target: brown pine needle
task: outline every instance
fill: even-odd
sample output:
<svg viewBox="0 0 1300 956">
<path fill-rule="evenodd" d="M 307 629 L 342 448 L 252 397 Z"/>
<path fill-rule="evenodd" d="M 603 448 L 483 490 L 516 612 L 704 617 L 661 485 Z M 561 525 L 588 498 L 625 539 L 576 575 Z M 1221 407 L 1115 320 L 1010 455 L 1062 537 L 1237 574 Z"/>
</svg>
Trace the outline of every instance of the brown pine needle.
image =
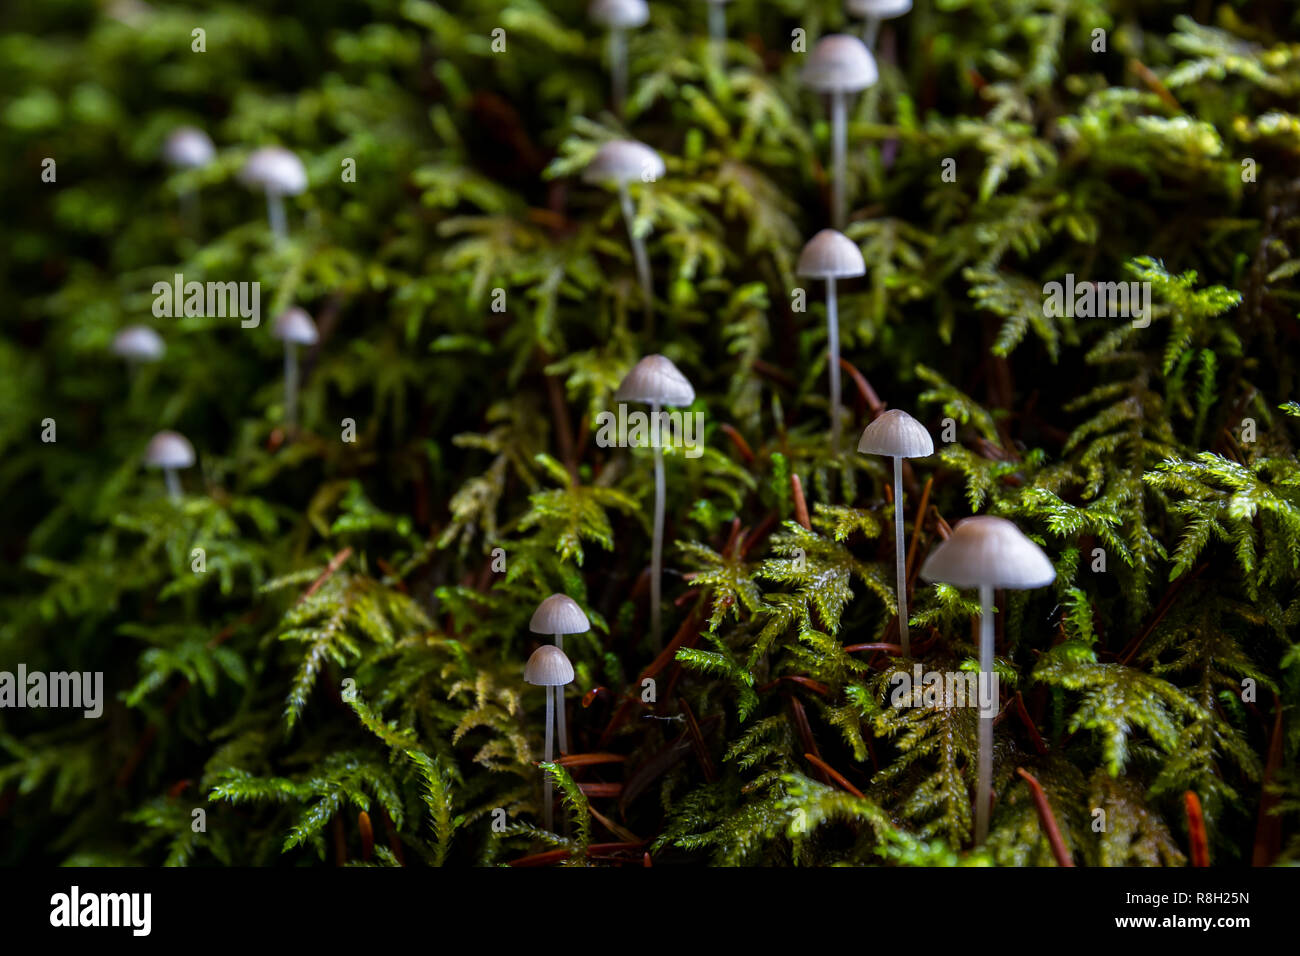
<svg viewBox="0 0 1300 956">
<path fill-rule="evenodd" d="M 843 789 L 860 799 L 865 799 L 864 794 L 859 790 L 841 774 L 817 755 L 810 753 L 803 754 L 807 760 L 831 778 Z"/>
</svg>

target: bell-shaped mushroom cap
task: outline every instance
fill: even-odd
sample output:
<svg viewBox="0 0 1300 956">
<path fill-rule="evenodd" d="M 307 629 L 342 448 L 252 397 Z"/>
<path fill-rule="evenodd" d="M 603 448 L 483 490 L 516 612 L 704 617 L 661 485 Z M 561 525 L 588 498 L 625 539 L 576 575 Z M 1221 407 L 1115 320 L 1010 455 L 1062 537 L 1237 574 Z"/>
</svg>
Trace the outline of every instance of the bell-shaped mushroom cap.
<svg viewBox="0 0 1300 956">
<path fill-rule="evenodd" d="M 239 175 L 242 182 L 249 186 L 284 195 L 296 195 L 305 191 L 308 183 L 305 167 L 299 158 L 289 150 L 276 145 L 257 149 L 249 155 Z"/>
<path fill-rule="evenodd" d="M 539 604 L 530 621 L 530 628 L 532 632 L 552 635 L 582 633 L 590 630 L 589 621 L 579 605 L 567 595 L 555 593 Z"/>
<path fill-rule="evenodd" d="M 933 454 L 934 448 L 931 435 L 921 423 L 901 409 L 891 409 L 884 412 L 867 426 L 861 436 L 858 446 L 859 453 L 902 458 L 920 458 Z"/>
<path fill-rule="evenodd" d="M 903 15 L 909 12 L 913 5 L 912 0 L 846 0 L 846 9 L 852 15 L 858 17 L 874 17 L 878 19 L 892 19 Z"/>
<path fill-rule="evenodd" d="M 318 341 L 317 327 L 309 314 L 302 308 L 294 306 L 279 314 L 274 321 L 272 331 L 275 338 L 301 345 L 312 345 Z"/>
<path fill-rule="evenodd" d="M 640 27 L 648 21 L 649 11 L 647 0 L 593 0 L 588 9 L 589 16 L 596 23 L 611 29 L 620 29 Z"/>
<path fill-rule="evenodd" d="M 692 385 L 671 360 L 660 354 L 653 354 L 642 358 L 624 378 L 615 394 L 615 401 L 636 401 L 671 406 L 688 406 L 694 401 L 695 393 Z"/>
<path fill-rule="evenodd" d="M 159 468 L 187 468 L 193 465 L 195 460 L 195 454 L 192 444 L 182 435 L 172 430 L 165 430 L 154 434 L 147 447 L 143 458 L 147 466 Z"/>
<path fill-rule="evenodd" d="M 123 329 L 114 337 L 111 347 L 112 352 L 122 358 L 132 361 L 154 361 L 160 359 L 165 352 L 165 344 L 157 332 L 148 326 L 134 325 Z"/>
<path fill-rule="evenodd" d="M 611 140 L 601 145 L 583 172 L 583 177 L 586 182 L 619 183 L 636 181 L 655 182 L 665 174 L 665 164 L 657 152 L 642 142 L 631 140 Z"/>
<path fill-rule="evenodd" d="M 1055 571 L 1047 555 L 1009 520 L 993 516 L 976 516 L 961 520 L 954 526 L 952 536 L 932 551 L 921 570 L 921 577 L 927 581 L 948 583 L 961 588 L 988 586 L 999 588 L 1028 589 L 1046 586 L 1055 579 Z"/>
<path fill-rule="evenodd" d="M 866 273 L 864 257 L 858 245 L 841 232 L 828 228 L 820 231 L 808 241 L 801 252 L 796 269 L 797 275 L 815 278 L 841 278 L 862 276 Z"/>
<path fill-rule="evenodd" d="M 802 74 L 802 81 L 808 86 L 821 92 L 855 92 L 869 87 L 877 81 L 878 73 L 874 58 L 861 39 L 847 34 L 833 34 L 820 39 L 810 54 Z"/>
<path fill-rule="evenodd" d="M 164 144 L 163 153 L 164 160 L 170 165 L 181 168 L 196 168 L 208 165 L 215 157 L 215 147 L 209 136 L 202 130 L 189 126 L 184 126 L 176 129 L 169 134 Z"/>
<path fill-rule="evenodd" d="M 537 647 L 525 664 L 524 678 L 527 683 L 542 686 L 561 686 L 572 682 L 574 678 L 574 671 L 570 661 L 563 651 L 553 645 L 548 644 Z"/>
</svg>

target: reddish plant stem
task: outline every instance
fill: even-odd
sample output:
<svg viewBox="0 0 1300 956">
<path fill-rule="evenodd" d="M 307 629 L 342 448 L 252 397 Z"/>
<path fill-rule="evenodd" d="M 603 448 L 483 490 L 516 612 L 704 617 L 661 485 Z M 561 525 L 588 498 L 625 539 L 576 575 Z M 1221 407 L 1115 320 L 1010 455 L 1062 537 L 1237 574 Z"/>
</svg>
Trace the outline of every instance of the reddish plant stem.
<svg viewBox="0 0 1300 956">
<path fill-rule="evenodd" d="M 1209 858 L 1208 841 L 1201 804 L 1195 792 L 1189 790 L 1184 793 L 1184 798 L 1188 820 L 1191 862 L 1193 867 L 1203 868 L 1209 866 Z"/>
<path fill-rule="evenodd" d="M 1036 778 L 1022 768 L 1017 768 L 1017 772 L 1029 785 L 1040 821 L 1057 862 L 1061 867 L 1074 867 L 1073 861 L 1067 849 L 1050 805 L 1045 793 Z"/>
<path fill-rule="evenodd" d="M 800 479 L 798 475 L 792 473 L 790 479 L 796 521 L 807 530 L 811 530 L 811 524 L 809 514 Z"/>
<path fill-rule="evenodd" d="M 738 430 L 728 423 L 722 423 L 720 427 L 723 432 L 732 442 L 746 464 L 753 464 L 755 460 L 755 455 L 751 447 Z"/>
<path fill-rule="evenodd" d="M 1047 754 L 1047 747 L 1037 728 L 1026 709 L 1021 693 L 1017 692 L 1013 701 L 1018 715 L 1030 734 L 1031 741 L 1037 753 L 1041 756 Z"/>
</svg>

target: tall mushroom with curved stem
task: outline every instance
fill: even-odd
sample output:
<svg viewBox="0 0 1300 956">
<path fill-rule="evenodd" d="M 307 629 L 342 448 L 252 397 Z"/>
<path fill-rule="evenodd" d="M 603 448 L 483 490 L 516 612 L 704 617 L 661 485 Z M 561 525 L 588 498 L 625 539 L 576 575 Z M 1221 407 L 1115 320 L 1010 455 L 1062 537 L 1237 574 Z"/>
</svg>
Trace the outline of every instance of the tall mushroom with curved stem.
<svg viewBox="0 0 1300 956">
<path fill-rule="evenodd" d="M 544 688 L 546 695 L 546 721 L 544 739 L 544 760 L 549 763 L 554 757 L 553 736 L 555 700 L 562 692 L 561 688 L 574 680 L 574 671 L 571 663 L 563 651 L 553 645 L 542 645 L 533 652 L 526 663 L 524 671 L 524 681 Z M 543 810 L 546 830 L 553 830 L 552 785 L 550 775 L 545 773 Z"/>
<path fill-rule="evenodd" d="M 269 222 L 273 234 L 279 241 L 287 238 L 288 232 L 283 197 L 287 195 L 298 195 L 306 190 L 308 183 L 306 170 L 300 159 L 290 150 L 277 146 L 270 146 L 257 149 L 249 155 L 238 177 L 250 188 L 262 189 L 266 196 Z"/>
<path fill-rule="evenodd" d="M 617 187 L 644 301 L 645 331 L 648 336 L 653 336 L 654 327 L 653 310 L 653 290 L 648 255 L 643 238 L 638 235 L 635 228 L 635 214 L 628 185 L 633 182 L 654 183 L 665 174 L 665 165 L 659 154 L 646 144 L 633 140 L 611 140 L 600 146 L 583 173 L 585 181 Z"/>
<path fill-rule="evenodd" d="M 203 131 L 193 126 L 182 126 L 172 131 L 164 142 L 163 157 L 166 164 L 181 170 L 197 169 L 209 165 L 215 157 L 216 151 L 212 139 Z M 188 221 L 192 230 L 197 233 L 199 222 L 199 204 L 197 191 L 185 190 L 180 197 L 183 217 Z"/>
<path fill-rule="evenodd" d="M 272 329 L 273 336 L 284 342 L 285 420 L 287 431 L 292 432 L 296 427 L 299 384 L 299 370 L 297 350 L 300 345 L 314 345 L 319 339 L 317 328 L 311 317 L 304 309 L 295 306 L 288 309 L 276 317 Z"/>
<path fill-rule="evenodd" d="M 863 40 L 867 47 L 874 50 L 879 28 L 882 20 L 900 17 L 912 10 L 912 0 L 846 0 L 846 11 L 853 16 L 863 18 Z"/>
<path fill-rule="evenodd" d="M 651 408 L 651 438 L 654 450 L 655 500 L 653 526 L 651 580 L 651 624 L 652 646 L 657 653 L 661 648 L 661 588 L 663 541 L 665 510 L 665 486 L 660 421 L 660 406 L 688 406 L 694 402 L 695 392 L 691 384 L 671 360 L 660 354 L 652 354 L 641 359 L 622 381 L 615 395 L 616 402 L 635 401 L 649 404 Z"/>
<path fill-rule="evenodd" d="M 978 588 L 981 602 L 981 618 L 979 660 L 981 688 L 997 686 L 991 682 L 994 666 L 993 596 L 995 588 L 1032 589 L 1046 586 L 1055 579 L 1055 569 L 1045 553 L 1010 520 L 994 516 L 977 516 L 960 520 L 953 528 L 952 535 L 932 552 L 921 569 L 921 575 L 927 582 L 944 582 L 959 588 Z M 975 792 L 975 845 L 982 845 L 988 834 L 992 777 L 992 728 L 998 702 L 980 700 L 977 784 Z"/>
<path fill-rule="evenodd" d="M 859 38 L 845 34 L 834 34 L 821 38 L 810 54 L 802 75 L 804 84 L 819 92 L 829 94 L 831 107 L 832 143 L 832 224 L 838 230 L 844 229 L 847 214 L 846 197 L 847 96 L 872 86 L 879 79 L 876 64 L 871 53 Z"/>
<path fill-rule="evenodd" d="M 589 621 L 579 605 L 567 595 L 556 593 L 547 598 L 539 604 L 530 621 L 530 630 L 535 633 L 553 635 L 556 647 L 563 651 L 563 638 L 565 634 L 583 633 L 591 629 Z M 562 690 L 558 690 L 558 724 L 560 753 L 569 753 L 569 748 L 566 721 L 566 709 Z"/>
<path fill-rule="evenodd" d="M 646 0 L 593 0 L 587 11 L 591 19 L 608 30 L 608 54 L 611 79 L 611 96 L 614 113 L 621 115 L 627 95 L 628 83 L 628 56 L 626 31 L 643 26 L 649 19 L 649 8 Z"/>
<path fill-rule="evenodd" d="M 163 470 L 169 497 L 174 500 L 180 500 L 182 493 L 177 470 L 191 467 L 195 461 L 195 453 L 192 444 L 180 433 L 168 429 L 156 433 L 149 442 L 144 455 L 144 462 L 149 467 Z"/>
<path fill-rule="evenodd" d="M 896 579 L 900 640 L 903 656 L 910 656 L 905 560 L 902 479 L 902 459 L 927 457 L 934 452 L 932 437 L 922 424 L 901 409 L 891 409 L 884 412 L 867 426 L 859 440 L 858 452 L 884 456 L 893 458 L 894 481 L 893 486 L 896 538 Z"/>
<path fill-rule="evenodd" d="M 839 334 L 836 279 L 865 276 L 865 261 L 858 245 L 842 233 L 832 229 L 823 229 L 810 239 L 801 252 L 796 268 L 797 275 L 824 279 L 827 284 L 827 306 L 831 426 L 833 455 L 839 456 L 840 448 L 840 424 L 841 382 L 839 360 Z"/>
</svg>

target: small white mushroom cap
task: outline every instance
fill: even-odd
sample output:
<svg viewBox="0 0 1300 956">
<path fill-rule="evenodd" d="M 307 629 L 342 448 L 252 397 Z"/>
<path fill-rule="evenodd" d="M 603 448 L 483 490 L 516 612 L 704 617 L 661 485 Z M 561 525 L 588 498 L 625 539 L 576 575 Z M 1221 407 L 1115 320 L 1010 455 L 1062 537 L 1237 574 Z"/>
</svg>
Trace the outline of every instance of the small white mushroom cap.
<svg viewBox="0 0 1300 956">
<path fill-rule="evenodd" d="M 878 80 L 878 72 L 874 58 L 862 40 L 855 36 L 844 34 L 833 34 L 820 39 L 810 54 L 802 75 L 803 84 L 821 92 L 857 92 L 872 85 Z"/>
<path fill-rule="evenodd" d="M 922 578 L 930 582 L 945 582 L 960 588 L 991 586 L 997 588 L 1030 589 L 1045 586 L 1055 580 L 1055 569 L 1041 548 L 1021 532 L 1013 522 L 996 516 L 976 516 L 961 520 L 954 526 L 952 536 L 936 548 L 927 559 L 920 572 Z"/>
<path fill-rule="evenodd" d="M 319 339 L 317 328 L 310 315 L 302 308 L 294 306 L 279 314 L 274 321 L 272 331 L 275 338 L 300 345 L 314 345 Z"/>
<path fill-rule="evenodd" d="M 564 594 L 556 593 L 547 598 L 539 604 L 530 621 L 530 630 L 536 633 L 556 635 L 582 633 L 590 630 L 589 621 L 579 605 L 571 598 Z"/>
<path fill-rule="evenodd" d="M 144 460 L 149 467 L 182 469 L 192 466 L 195 461 L 195 454 L 192 444 L 182 435 L 172 430 L 165 430 L 157 433 L 152 437 L 145 451 Z"/>
<path fill-rule="evenodd" d="M 132 361 L 156 361 L 165 354 L 165 343 L 159 334 L 149 326 L 133 325 L 120 330 L 113 340 L 111 347 L 112 352 L 122 358 Z"/>
<path fill-rule="evenodd" d="M 593 0 L 588 9 L 589 17 L 598 24 L 610 29 L 622 29 L 640 27 L 649 20 L 649 8 L 646 0 Z"/>
<path fill-rule="evenodd" d="M 240 180 L 250 187 L 263 189 L 269 192 L 284 195 L 296 195 L 305 191 L 308 183 L 305 167 L 299 158 L 289 150 L 275 145 L 258 149 L 249 155 L 239 175 Z"/>
<path fill-rule="evenodd" d="M 694 401 L 695 395 L 693 387 L 689 381 L 670 359 L 660 354 L 653 354 L 642 358 L 624 378 L 615 394 L 615 401 L 636 401 L 671 406 L 688 406 Z"/>
<path fill-rule="evenodd" d="M 562 650 L 551 644 L 538 646 L 526 663 L 524 671 L 524 678 L 527 683 L 542 686 L 563 686 L 574 680 L 574 672 L 571 662 Z"/>
<path fill-rule="evenodd" d="M 655 182 L 665 174 L 665 164 L 657 152 L 642 142 L 631 140 L 611 140 L 601 145 L 583 172 L 584 181 L 598 183 Z"/>
<path fill-rule="evenodd" d="M 864 258 L 858 245 L 841 232 L 828 228 L 820 231 L 808 241 L 801 252 L 796 269 L 797 275 L 815 278 L 841 278 L 863 276 L 866 271 Z"/>
<path fill-rule="evenodd" d="M 902 16 L 910 11 L 913 5 L 912 0 L 846 0 L 846 9 L 852 15 L 858 17 L 874 17 L 878 19 L 890 19 Z"/>
<path fill-rule="evenodd" d="M 901 409 L 889 409 L 871 422 L 862 433 L 858 446 L 859 453 L 901 458 L 921 458 L 933 454 L 934 448 L 931 434 L 921 423 Z"/>
<path fill-rule="evenodd" d="M 213 142 L 205 132 L 197 128 L 189 126 L 182 126 L 171 132 L 164 143 L 163 156 L 167 163 L 178 168 L 189 169 L 206 166 L 215 158 L 216 152 Z"/>
</svg>

